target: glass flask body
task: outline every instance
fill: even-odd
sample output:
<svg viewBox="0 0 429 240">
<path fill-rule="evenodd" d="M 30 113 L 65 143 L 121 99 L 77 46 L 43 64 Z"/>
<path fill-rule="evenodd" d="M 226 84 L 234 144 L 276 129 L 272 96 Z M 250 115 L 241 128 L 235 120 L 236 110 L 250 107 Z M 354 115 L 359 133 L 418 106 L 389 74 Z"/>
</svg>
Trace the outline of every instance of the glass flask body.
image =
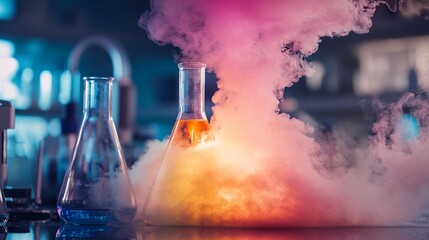
<svg viewBox="0 0 429 240">
<path fill-rule="evenodd" d="M 180 147 L 194 146 L 203 141 L 211 139 L 210 128 L 205 112 L 205 70 L 206 64 L 195 62 L 187 62 L 178 64 L 179 70 L 179 113 L 169 140 L 169 145 Z"/>
<path fill-rule="evenodd" d="M 66 223 L 81 224 L 95 224 L 126 223 L 133 220 L 136 210 L 135 199 L 128 175 L 127 168 L 111 114 L 111 92 L 113 78 L 85 77 L 84 117 L 66 174 L 64 178 L 58 200 L 57 209 L 60 216 Z"/>
<path fill-rule="evenodd" d="M 5 226 L 9 218 L 9 215 L 5 199 L 5 195 L 4 194 L 3 189 L 0 185 L 0 227 L 3 226 Z"/>
<path fill-rule="evenodd" d="M 181 216 L 189 214 L 192 215 L 192 210 L 188 207 L 191 203 L 192 199 L 187 197 L 191 193 L 187 191 L 186 185 L 192 185 L 191 177 L 195 180 L 192 170 L 195 162 L 200 162 L 200 159 L 196 159 L 200 150 L 201 143 L 209 143 L 213 138 L 205 112 L 204 92 L 205 76 L 205 64 L 196 62 L 179 63 L 179 113 L 172 132 L 170 136 L 168 146 L 161 166 L 152 186 L 144 207 L 144 215 L 145 223 L 149 225 L 172 226 L 185 226 L 198 225 Z"/>
</svg>

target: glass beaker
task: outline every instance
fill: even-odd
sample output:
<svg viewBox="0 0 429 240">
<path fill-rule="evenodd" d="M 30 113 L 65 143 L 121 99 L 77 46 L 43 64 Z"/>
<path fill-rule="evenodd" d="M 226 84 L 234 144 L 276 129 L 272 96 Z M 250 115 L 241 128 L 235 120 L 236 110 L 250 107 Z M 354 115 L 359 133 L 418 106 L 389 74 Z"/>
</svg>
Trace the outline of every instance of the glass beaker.
<svg viewBox="0 0 429 240">
<path fill-rule="evenodd" d="M 73 152 L 70 164 L 65 175 L 58 199 L 57 209 L 60 216 L 66 223 L 81 224 L 93 224 L 126 223 L 133 220 L 136 210 L 136 204 L 135 199 L 127 171 L 127 167 L 125 162 L 111 113 L 111 98 L 113 77 L 84 77 L 85 84 L 84 105 L 83 109 L 84 115 L 83 120 Z"/>
<path fill-rule="evenodd" d="M 197 158 L 200 144 L 210 142 L 213 138 L 205 112 L 204 83 L 205 85 L 205 64 L 196 62 L 187 62 L 178 64 L 179 72 L 179 113 L 169 140 L 168 146 L 162 164 L 153 184 L 145 204 L 144 211 L 144 220 L 147 225 L 167 225 L 171 226 L 188 225 L 192 225 L 181 220 L 180 215 L 184 212 L 187 214 L 193 214 L 187 210 L 186 205 L 192 200 L 186 199 L 186 184 L 191 184 L 187 181 L 188 173 L 192 174 L 192 166 L 186 165 Z M 178 194 L 185 197 L 178 198 Z"/>
</svg>

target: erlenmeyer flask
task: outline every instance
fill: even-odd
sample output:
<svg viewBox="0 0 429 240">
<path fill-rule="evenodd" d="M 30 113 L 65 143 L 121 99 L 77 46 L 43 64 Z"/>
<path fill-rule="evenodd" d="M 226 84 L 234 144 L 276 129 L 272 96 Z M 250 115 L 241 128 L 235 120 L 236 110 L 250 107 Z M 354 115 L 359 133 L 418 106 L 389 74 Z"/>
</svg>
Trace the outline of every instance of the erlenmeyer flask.
<svg viewBox="0 0 429 240">
<path fill-rule="evenodd" d="M 111 114 L 111 91 L 113 78 L 97 77 L 84 77 L 85 85 L 84 108 L 84 117 L 72 155 L 71 161 L 66 173 L 58 199 L 57 209 L 60 216 L 65 222 L 76 224 L 93 224 L 126 223 L 133 220 L 136 210 L 135 199 L 127 172 L 127 168 Z"/>
<path fill-rule="evenodd" d="M 5 226 L 9 218 L 9 214 L 6 203 L 5 198 L 4 192 L 3 191 L 3 187 L 0 187 L 0 230 L 1 228 L 1 226 Z M 0 232 L 1 234 L 1 231 Z"/>
<path fill-rule="evenodd" d="M 182 202 L 183 199 L 176 198 L 178 193 L 186 195 L 186 183 L 182 185 L 182 181 L 186 182 L 188 174 L 192 171 L 192 166 L 184 166 L 190 162 L 197 159 L 200 143 L 206 143 L 213 139 L 205 112 L 204 92 L 205 76 L 205 64 L 196 62 L 187 62 L 178 64 L 179 70 L 179 114 L 169 140 L 168 147 L 164 157 L 163 162 L 151 189 L 144 208 L 144 215 L 145 223 L 149 225 L 167 225 L 171 226 L 196 225 L 181 219 L 179 215 L 187 211 L 186 206 L 190 202 Z"/>
</svg>

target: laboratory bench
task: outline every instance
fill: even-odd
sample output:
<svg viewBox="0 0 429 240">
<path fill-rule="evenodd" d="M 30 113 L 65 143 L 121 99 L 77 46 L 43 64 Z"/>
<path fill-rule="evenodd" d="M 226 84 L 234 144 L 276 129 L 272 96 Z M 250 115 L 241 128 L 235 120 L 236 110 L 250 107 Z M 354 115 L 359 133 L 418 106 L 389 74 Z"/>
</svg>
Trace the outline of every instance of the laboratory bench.
<svg viewBox="0 0 429 240">
<path fill-rule="evenodd" d="M 319 228 L 307 228 L 265 229 L 221 228 L 201 228 L 179 227 L 156 227 L 146 226 L 142 223 L 135 223 L 127 225 L 109 226 L 98 225 L 88 226 L 67 225 L 57 221 L 51 221 L 49 222 L 32 222 L 10 223 L 3 230 L 0 234 L 0 239 L 169 239 L 210 239 L 233 239 L 237 240 L 244 239 L 249 240 L 258 239 L 275 240 L 279 239 L 294 240 L 342 240 L 346 239 L 361 240 L 400 240 L 423 239 L 429 239 L 429 228 L 419 227 L 377 227 Z"/>
<path fill-rule="evenodd" d="M 394 227 L 343 227 L 321 228 L 316 227 L 310 228 L 297 227 L 293 228 L 226 228 L 204 227 L 170 227 L 148 226 L 141 222 L 135 221 L 129 224 L 103 225 L 78 225 L 66 224 L 61 220 L 53 207 L 34 207 L 30 210 L 19 210 L 19 208 L 12 209 L 9 213 L 9 220 L 5 228 L 0 227 L 0 240 L 7 239 L 33 239 L 37 240 L 52 239 L 110 239 L 165 240 L 183 239 L 202 240 L 216 240 L 220 239 L 231 240 L 254 240 L 258 239 L 271 240 L 348 240 L 411 240 L 418 239 L 420 240 L 429 239 L 429 225 Z"/>
</svg>

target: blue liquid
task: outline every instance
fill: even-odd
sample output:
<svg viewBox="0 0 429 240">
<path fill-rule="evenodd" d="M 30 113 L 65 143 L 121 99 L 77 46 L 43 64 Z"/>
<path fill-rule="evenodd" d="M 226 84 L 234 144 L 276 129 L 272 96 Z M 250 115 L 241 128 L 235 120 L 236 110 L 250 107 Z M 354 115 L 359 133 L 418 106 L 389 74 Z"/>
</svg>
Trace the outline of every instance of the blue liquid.
<svg viewBox="0 0 429 240">
<path fill-rule="evenodd" d="M 111 210 L 82 210 L 70 209 L 58 207 L 58 213 L 63 220 L 68 223 L 77 224 L 98 224 L 121 223 L 128 223 L 132 221 L 135 215 L 136 209 L 134 208 L 119 209 Z"/>
</svg>

